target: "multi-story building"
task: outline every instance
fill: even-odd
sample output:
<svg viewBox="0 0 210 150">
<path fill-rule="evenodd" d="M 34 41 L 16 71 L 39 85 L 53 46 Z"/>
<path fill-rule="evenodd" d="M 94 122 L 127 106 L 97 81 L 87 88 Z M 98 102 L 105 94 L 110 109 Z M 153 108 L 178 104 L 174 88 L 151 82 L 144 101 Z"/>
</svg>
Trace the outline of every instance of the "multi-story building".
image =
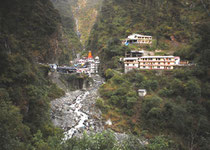
<svg viewBox="0 0 210 150">
<path fill-rule="evenodd" d="M 125 73 L 126 73 L 131 70 L 136 69 L 144 69 L 166 70 L 170 70 L 175 68 L 173 67 L 179 65 L 180 59 L 180 57 L 170 56 L 143 56 L 143 51 L 132 51 L 128 53 L 126 53 L 124 60 Z M 132 54 L 133 53 L 135 54 Z"/>
<path fill-rule="evenodd" d="M 125 45 L 130 44 L 152 44 L 152 36 L 144 35 L 137 34 L 133 34 L 129 36 L 128 37 L 128 38 L 123 41 L 123 44 L 127 44 Z"/>
<path fill-rule="evenodd" d="M 138 61 L 139 61 L 139 68 L 142 69 L 165 69 L 167 70 L 174 69 L 175 63 L 175 57 L 173 56 L 142 56 L 144 57 L 140 57 Z"/>
<path fill-rule="evenodd" d="M 144 53 L 144 51 L 129 51 L 131 52 L 127 52 L 125 55 L 124 61 L 125 67 L 125 72 L 130 71 L 130 70 L 139 68 L 139 61 L 138 61 L 140 57 L 142 57 Z"/>
</svg>

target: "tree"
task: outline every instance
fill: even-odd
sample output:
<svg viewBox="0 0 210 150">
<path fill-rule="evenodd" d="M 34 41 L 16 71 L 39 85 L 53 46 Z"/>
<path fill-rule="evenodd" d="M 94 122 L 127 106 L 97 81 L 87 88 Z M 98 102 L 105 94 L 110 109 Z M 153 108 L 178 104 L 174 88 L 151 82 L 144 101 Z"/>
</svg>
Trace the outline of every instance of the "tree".
<svg viewBox="0 0 210 150">
<path fill-rule="evenodd" d="M 18 108 L 12 105 L 9 101 L 9 96 L 7 92 L 5 90 L 1 89 L 0 90 L 0 125 L 0 149 L 5 150 L 12 150 L 10 149 L 17 150 L 26 149 L 27 138 L 29 138 L 29 133 L 30 135 L 29 128 L 22 123 L 23 119 L 22 115 L 20 113 Z"/>
<path fill-rule="evenodd" d="M 171 150 L 175 149 L 176 146 L 171 146 L 169 145 L 173 142 L 163 136 L 156 136 L 156 137 L 151 140 L 150 139 L 150 144 L 147 146 L 148 150 Z"/>
<path fill-rule="evenodd" d="M 185 93 L 188 100 L 193 100 L 191 101 L 197 102 L 201 96 L 201 89 L 199 84 L 194 80 L 191 80 L 187 82 L 185 89 L 186 92 Z"/>
</svg>

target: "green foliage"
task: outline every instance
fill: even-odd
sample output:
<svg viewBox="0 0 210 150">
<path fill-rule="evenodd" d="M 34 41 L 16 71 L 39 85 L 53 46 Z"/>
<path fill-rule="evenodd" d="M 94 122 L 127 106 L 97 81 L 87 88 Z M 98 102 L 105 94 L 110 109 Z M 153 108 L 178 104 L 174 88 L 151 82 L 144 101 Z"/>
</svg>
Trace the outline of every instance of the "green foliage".
<svg viewBox="0 0 210 150">
<path fill-rule="evenodd" d="M 100 89 L 100 94 L 101 94 L 103 98 L 107 99 L 109 103 L 110 104 L 114 105 L 120 108 L 123 108 L 123 112 L 130 115 L 134 112 L 131 109 L 137 101 L 138 99 L 136 91 L 135 91 L 129 86 L 131 85 L 124 75 L 120 75 L 120 74 L 113 70 L 110 69 L 106 71 L 106 74 L 109 79 L 110 78 L 107 83 L 103 85 Z"/>
<path fill-rule="evenodd" d="M 139 143 L 139 139 L 137 137 L 129 135 L 129 137 L 122 142 L 121 147 L 122 150 L 146 150 L 145 146 L 143 146 L 143 145 Z"/>
<path fill-rule="evenodd" d="M 102 98 L 101 102 L 105 105 L 106 109 L 105 113 L 114 108 L 121 108 L 116 110 L 128 115 L 131 120 L 138 115 L 138 121 L 135 123 L 131 123 L 132 128 L 130 132 L 135 132 L 139 128 L 148 130 L 152 135 L 162 134 L 167 135 L 172 133 L 175 137 L 184 141 L 177 141 L 173 144 L 169 144 L 170 142 L 166 140 L 168 147 L 161 142 L 166 148 L 164 149 L 176 149 L 175 145 L 177 144 L 186 149 L 190 148 L 184 143 L 193 144 L 197 148 L 205 142 L 209 137 L 206 133 L 209 129 L 207 124 L 209 123 L 209 101 L 206 95 L 208 92 L 208 83 L 204 84 L 195 76 L 197 76 L 196 72 L 197 68 L 191 69 L 187 69 L 177 69 L 170 72 L 163 72 L 161 76 L 155 71 L 142 71 L 134 70 L 126 74 L 120 74 L 115 71 L 107 70 L 107 75 L 110 75 L 107 82 L 100 89 L 100 93 Z M 138 100 L 136 92 L 140 88 L 146 88 L 148 96 Z M 209 147 L 205 143 L 203 147 Z M 202 89 L 205 84 L 206 90 Z M 154 95 L 158 92 L 158 96 Z"/>
<path fill-rule="evenodd" d="M 107 79 L 111 79 L 114 75 L 114 73 L 112 69 L 107 69 L 105 73 L 106 80 Z"/>
<path fill-rule="evenodd" d="M 9 150 L 13 149 L 16 150 L 24 149 L 26 148 L 26 144 L 28 141 L 29 135 L 30 133 L 29 128 L 22 123 L 23 119 L 22 115 L 20 113 L 19 109 L 11 104 L 9 101 L 9 95 L 5 89 L 0 89 L 0 108 L 1 106 L 0 113 L 0 125 L 1 123 L 0 130 L 0 149 Z"/>
<path fill-rule="evenodd" d="M 1 2 L 0 9 L 0 18 L 1 22 L 0 35 L 0 69 L 1 67 L 0 76 L 0 103 L 1 107 L 0 118 L 1 122 L 0 131 L 0 149 L 11 150 L 35 149 L 33 144 L 33 134 L 40 130 L 42 134 L 42 139 L 45 143 L 48 137 L 54 136 L 57 130 L 51 123 L 49 113 L 50 106 L 49 105 L 50 99 L 63 95 L 63 92 L 48 80 L 48 68 L 38 65 L 37 62 L 44 62 L 55 61 L 59 54 L 53 52 L 53 45 L 55 41 L 59 42 L 59 31 L 60 19 L 58 14 L 49 0 L 44 1 L 40 0 L 35 1 L 31 0 L 21 0 L 19 1 L 13 0 Z M 46 149 L 47 144 L 40 141 L 40 146 L 35 147 L 38 149 Z"/>
<path fill-rule="evenodd" d="M 114 136 L 111 132 L 105 131 L 103 133 L 99 133 L 91 135 L 88 135 L 84 134 L 84 135 L 81 139 L 75 138 L 68 140 L 65 144 L 65 148 L 63 149 L 68 149 L 75 150 L 79 149 L 83 150 L 87 149 L 96 150 L 110 150 L 115 149 L 115 145 L 116 141 Z"/>
<path fill-rule="evenodd" d="M 100 57 L 101 61 L 102 61 L 101 66 L 103 70 L 104 73 L 108 68 L 115 69 L 113 68 L 118 68 L 119 66 L 119 57 L 123 57 L 125 53 L 126 52 L 131 50 L 127 47 L 121 45 L 121 41 L 117 38 L 111 38 L 106 40 L 109 41 L 105 43 L 106 46 L 102 49 L 102 53 Z"/>
<path fill-rule="evenodd" d="M 140 85 L 141 88 L 144 88 L 148 90 L 149 91 L 153 90 L 154 92 L 158 87 L 158 81 L 154 80 L 147 80 L 143 81 Z"/>
<path fill-rule="evenodd" d="M 143 102 L 142 107 L 142 116 L 144 117 L 145 121 L 146 124 L 147 122 L 149 126 L 151 125 L 150 129 L 160 126 L 162 119 L 162 111 L 160 107 L 161 103 L 162 103 L 162 99 L 158 97 L 150 97 L 146 98 Z M 156 124 L 156 127 L 152 125 L 155 124 Z"/>
<path fill-rule="evenodd" d="M 207 61 L 209 57 L 209 48 L 207 48 L 208 43 L 209 39 L 208 37 L 209 33 L 209 14 L 206 10 L 209 8 L 209 4 L 207 0 L 203 1 L 198 0 L 188 1 L 180 0 L 176 1 L 166 0 L 160 0 L 154 1 L 150 0 L 146 1 L 145 0 L 131 1 L 121 0 L 123 1 L 113 0 L 108 1 L 104 1 L 102 5 L 101 10 L 91 32 L 89 39 L 87 43 L 87 48 L 96 51 L 101 54 L 102 61 L 104 64 L 103 68 L 105 68 L 104 71 L 108 68 L 115 68 L 113 61 L 108 64 L 112 57 L 117 55 L 120 56 L 121 54 L 118 49 L 118 43 L 116 39 L 125 39 L 129 34 L 136 33 L 150 35 L 152 35 L 154 40 L 152 47 L 144 47 L 149 50 L 162 49 L 167 50 L 169 49 L 173 51 L 178 48 L 181 44 L 185 45 L 183 50 L 180 50 L 177 54 L 183 58 L 191 59 L 191 60 L 195 58 L 195 54 L 194 51 L 201 53 L 198 48 L 204 44 L 203 55 Z M 202 38 L 205 40 L 201 45 L 197 46 L 196 50 L 191 49 L 196 47 L 191 45 Z M 116 47 L 112 46 L 112 47 L 106 42 L 111 43 L 110 40 L 117 42 L 113 42 Z M 131 49 L 139 49 L 134 45 L 127 46 Z M 104 57 L 104 55 L 108 55 L 110 57 Z M 198 29 L 201 31 L 198 34 Z M 199 61 L 204 63 L 204 60 Z"/>
<path fill-rule="evenodd" d="M 196 81 L 192 80 L 191 80 L 187 82 L 185 90 L 186 90 L 186 93 L 187 99 L 192 100 L 198 100 L 201 96 L 201 89 L 199 85 Z"/>
<path fill-rule="evenodd" d="M 169 140 L 162 136 L 158 136 L 154 138 L 155 139 L 150 140 L 150 144 L 147 146 L 148 150 L 173 150 L 174 148 L 174 150 L 177 148 L 174 146 L 170 146 L 172 143 L 173 142 Z"/>
</svg>

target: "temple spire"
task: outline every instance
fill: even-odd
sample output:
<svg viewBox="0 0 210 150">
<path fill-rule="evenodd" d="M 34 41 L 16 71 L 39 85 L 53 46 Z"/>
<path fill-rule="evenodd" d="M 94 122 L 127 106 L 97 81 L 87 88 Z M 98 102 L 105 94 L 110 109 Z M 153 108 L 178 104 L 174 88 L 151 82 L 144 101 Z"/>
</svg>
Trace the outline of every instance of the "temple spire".
<svg viewBox="0 0 210 150">
<path fill-rule="evenodd" d="M 92 52 L 90 50 L 88 54 L 88 59 L 92 59 L 93 57 L 92 56 Z"/>
</svg>

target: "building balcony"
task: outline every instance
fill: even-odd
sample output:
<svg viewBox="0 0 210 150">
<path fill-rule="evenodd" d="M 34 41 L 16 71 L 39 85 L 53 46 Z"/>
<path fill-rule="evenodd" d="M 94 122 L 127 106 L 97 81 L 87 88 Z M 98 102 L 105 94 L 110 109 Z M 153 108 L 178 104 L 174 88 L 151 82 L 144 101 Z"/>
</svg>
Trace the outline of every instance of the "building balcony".
<svg viewBox="0 0 210 150">
<path fill-rule="evenodd" d="M 141 60 L 140 58 L 139 62 L 175 62 L 175 60 Z"/>
<path fill-rule="evenodd" d="M 175 64 L 161 64 L 163 65 L 159 64 L 140 64 L 140 66 L 175 66 Z"/>
</svg>

